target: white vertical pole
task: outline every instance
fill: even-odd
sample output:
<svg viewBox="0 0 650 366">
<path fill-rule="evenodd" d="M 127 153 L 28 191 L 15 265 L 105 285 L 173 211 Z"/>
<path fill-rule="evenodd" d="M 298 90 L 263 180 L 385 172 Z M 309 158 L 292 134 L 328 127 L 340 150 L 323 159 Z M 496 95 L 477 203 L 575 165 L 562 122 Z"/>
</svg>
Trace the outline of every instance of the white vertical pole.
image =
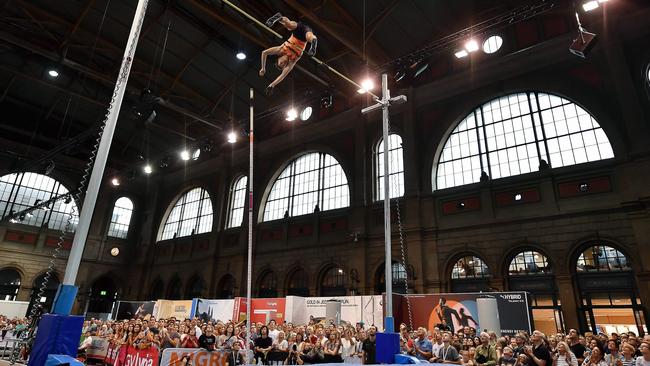
<svg viewBox="0 0 650 366">
<path fill-rule="evenodd" d="M 254 108 L 253 104 L 254 100 L 254 93 L 253 88 L 250 88 L 249 95 L 250 100 L 249 111 L 250 116 L 249 137 L 249 166 L 248 189 L 248 241 L 247 274 L 247 291 L 246 318 L 247 322 L 246 341 L 247 362 L 252 361 L 248 358 L 251 339 L 251 307 L 252 285 L 252 262 L 253 240 L 253 172 L 254 164 L 253 155 L 254 133 Z"/>
<path fill-rule="evenodd" d="M 129 76 L 142 24 L 141 20 L 146 11 L 148 0 L 139 0 L 135 13 L 115 87 L 114 96 L 109 106 L 106 123 L 98 149 L 82 207 L 78 224 L 66 268 L 63 284 L 74 286 L 82 256 L 102 179 L 113 136 Z"/>
<path fill-rule="evenodd" d="M 388 90 L 387 79 L 387 74 L 382 74 L 382 99 L 383 103 L 382 110 L 383 139 L 384 143 L 383 156 L 384 177 L 383 175 L 384 221 L 385 249 L 385 281 L 386 293 L 385 310 L 386 314 L 385 325 L 385 331 L 390 333 L 394 332 L 392 298 L 392 274 L 391 241 L 390 193 L 389 180 L 389 153 L 390 149 L 389 144 L 388 128 L 389 110 L 390 91 Z"/>
</svg>

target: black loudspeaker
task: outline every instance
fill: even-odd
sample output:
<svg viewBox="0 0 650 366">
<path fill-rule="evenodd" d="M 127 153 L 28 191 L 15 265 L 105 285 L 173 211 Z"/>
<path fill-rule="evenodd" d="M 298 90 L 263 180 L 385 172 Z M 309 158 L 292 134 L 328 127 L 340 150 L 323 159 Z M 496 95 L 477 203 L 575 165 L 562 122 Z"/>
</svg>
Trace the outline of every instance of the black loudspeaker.
<svg viewBox="0 0 650 366">
<path fill-rule="evenodd" d="M 570 52 L 582 58 L 586 58 L 588 54 L 594 46 L 596 42 L 596 34 L 584 31 L 581 31 L 577 38 L 573 40 L 573 42 L 569 49 Z"/>
</svg>

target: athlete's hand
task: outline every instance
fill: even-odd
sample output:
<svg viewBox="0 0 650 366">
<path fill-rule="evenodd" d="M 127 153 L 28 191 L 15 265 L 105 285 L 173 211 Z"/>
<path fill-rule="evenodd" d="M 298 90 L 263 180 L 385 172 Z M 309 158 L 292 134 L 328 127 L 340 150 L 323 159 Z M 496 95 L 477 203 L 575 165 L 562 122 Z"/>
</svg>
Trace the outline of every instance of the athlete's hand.
<svg viewBox="0 0 650 366">
<path fill-rule="evenodd" d="M 263 67 L 261 70 L 260 68 L 259 74 L 260 76 L 264 76 L 265 74 L 265 70 Z"/>
</svg>

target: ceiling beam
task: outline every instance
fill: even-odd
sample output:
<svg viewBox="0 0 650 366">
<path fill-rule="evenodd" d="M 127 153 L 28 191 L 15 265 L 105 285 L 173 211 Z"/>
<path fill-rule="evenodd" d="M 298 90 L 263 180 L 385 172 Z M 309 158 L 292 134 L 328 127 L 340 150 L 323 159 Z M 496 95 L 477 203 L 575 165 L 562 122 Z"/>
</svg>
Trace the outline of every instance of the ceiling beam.
<svg viewBox="0 0 650 366">
<path fill-rule="evenodd" d="M 81 23 L 87 14 L 94 4 L 95 0 L 89 0 L 79 16 L 77 18 L 67 37 L 59 44 L 59 49 L 63 49 L 70 41 L 78 29 Z"/>
<path fill-rule="evenodd" d="M 200 56 L 203 51 L 210 43 L 212 39 L 208 39 L 200 46 L 194 49 L 192 56 L 190 56 L 186 62 L 175 76 L 173 82 L 165 92 L 161 93 L 161 97 L 167 95 L 171 92 L 186 70 L 197 57 Z"/>
<path fill-rule="evenodd" d="M 370 23 L 366 33 L 366 41 L 370 40 L 372 36 L 378 28 L 381 23 L 390 15 L 400 2 L 400 0 L 393 0 L 389 5 L 382 9 L 379 15 L 376 16 Z"/>
</svg>

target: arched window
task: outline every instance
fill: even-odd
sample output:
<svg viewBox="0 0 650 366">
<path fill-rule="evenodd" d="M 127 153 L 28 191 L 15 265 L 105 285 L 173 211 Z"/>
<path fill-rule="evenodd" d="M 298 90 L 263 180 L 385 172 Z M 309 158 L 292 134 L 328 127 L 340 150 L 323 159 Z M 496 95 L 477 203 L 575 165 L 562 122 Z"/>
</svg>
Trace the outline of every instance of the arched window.
<svg viewBox="0 0 650 366">
<path fill-rule="evenodd" d="M 276 276 L 274 272 L 270 270 L 268 270 L 260 277 L 258 291 L 258 297 L 263 298 L 272 298 L 277 297 L 277 281 Z"/>
<path fill-rule="evenodd" d="M 237 227 L 241 225 L 243 220 L 246 194 L 247 182 L 247 176 L 242 176 L 235 181 L 232 186 L 230 194 L 229 212 L 226 227 L 227 228 Z"/>
<path fill-rule="evenodd" d="M 433 182 L 434 189 L 441 189 L 479 182 L 483 173 L 495 179 L 538 171 L 542 160 L 554 168 L 613 158 L 614 154 L 608 138 L 596 120 L 584 109 L 568 100 L 551 94 L 531 92 L 508 95 L 495 99 L 477 108 L 459 123 L 446 141 L 434 171 Z"/>
<path fill-rule="evenodd" d="M 347 292 L 346 286 L 347 284 L 347 277 L 344 270 L 340 268 L 336 267 L 330 267 L 323 275 L 321 281 L 320 288 L 321 296 L 345 296 Z"/>
<path fill-rule="evenodd" d="M 49 312 L 51 306 L 52 306 L 54 298 L 58 289 L 60 282 L 56 275 L 52 274 L 48 279 L 45 273 L 38 276 L 33 282 L 30 297 L 30 303 L 26 313 L 31 314 L 31 310 L 36 304 L 40 304 L 43 313 Z M 43 285 L 44 285 L 44 291 L 38 296 Z"/>
<path fill-rule="evenodd" d="M 302 268 L 297 268 L 291 273 L 287 282 L 287 295 L 302 296 L 307 297 L 309 296 L 309 292 L 308 277 L 306 271 Z"/>
<path fill-rule="evenodd" d="M 408 279 L 406 267 L 401 263 L 397 262 L 393 262 L 391 267 L 392 277 L 392 288 L 394 293 L 406 293 L 407 283 L 407 279 Z M 376 289 L 376 294 L 381 294 L 386 291 L 385 282 L 385 264 L 382 264 L 377 271 L 378 275 Z"/>
<path fill-rule="evenodd" d="M 403 154 L 402 139 L 400 135 L 394 134 L 388 135 L 389 143 L 389 149 L 388 153 L 389 167 L 389 176 L 390 198 L 400 197 L 404 195 L 404 173 Z M 375 180 L 375 201 L 383 200 L 384 194 L 384 142 L 382 137 L 377 145 L 375 164 L 376 179 Z"/>
<path fill-rule="evenodd" d="M 466 256 L 461 258 L 454 264 L 451 275 L 452 279 L 464 279 L 485 278 L 489 277 L 489 271 L 487 266 L 482 259 L 475 256 Z"/>
<path fill-rule="evenodd" d="M 235 297 L 235 279 L 232 275 L 228 274 L 223 276 L 219 283 L 217 293 L 217 299 L 231 299 Z"/>
<path fill-rule="evenodd" d="M 584 250 L 579 256 L 577 260 L 576 267 L 577 272 L 599 272 L 622 271 L 629 271 L 631 268 L 628 258 L 618 250 L 609 246 L 603 245 L 594 245 Z"/>
<path fill-rule="evenodd" d="M 168 285 L 165 298 L 169 300 L 177 300 L 181 299 L 181 295 L 182 287 L 181 280 L 178 275 L 174 275 L 170 281 Z"/>
<path fill-rule="evenodd" d="M 330 210 L 350 206 L 350 196 L 347 178 L 338 161 L 330 155 L 323 153 L 307 153 L 291 161 L 275 181 L 266 202 L 264 209 L 263 221 L 269 221 L 291 216 L 297 216 L 312 213 L 317 207 L 322 211 Z"/>
<path fill-rule="evenodd" d="M 0 210 L 3 218 L 49 200 L 69 193 L 68 189 L 59 182 L 47 176 L 35 173 L 28 172 L 11 174 L 0 177 Z M 39 227 L 46 226 L 51 229 L 61 230 L 65 228 L 70 213 L 74 212 L 71 223 L 70 231 L 74 231 L 78 222 L 78 210 L 74 201 L 69 195 L 39 209 L 35 210 L 17 219 L 20 223 Z"/>
<path fill-rule="evenodd" d="M 160 239 L 164 240 L 208 232 L 212 231 L 213 217 L 213 212 L 212 205 L 209 194 L 205 189 L 199 188 L 194 188 L 186 193 L 175 202 L 165 222 Z"/>
<path fill-rule="evenodd" d="M 552 272 L 546 256 L 536 251 L 527 250 L 519 253 L 511 260 L 509 267 L 509 276 L 529 275 L 548 274 Z"/>
<path fill-rule="evenodd" d="M 205 283 L 203 279 L 197 275 L 193 275 L 188 281 L 186 288 L 185 299 L 190 299 L 199 298 L 203 296 L 203 291 L 205 287 Z"/>
<path fill-rule="evenodd" d="M 6 300 L 11 301 L 15 300 L 19 290 L 21 283 L 21 279 L 20 275 L 17 271 L 13 269 L 8 268 L 0 270 L 0 300 Z"/>
<path fill-rule="evenodd" d="M 163 279 L 157 278 L 153 283 L 151 287 L 150 298 L 150 299 L 154 301 L 163 298 L 164 294 L 164 284 L 162 280 Z"/>
<path fill-rule="evenodd" d="M 128 197 L 120 197 L 115 203 L 112 214 L 108 232 L 108 236 L 125 239 L 127 238 L 130 223 L 133 211 L 133 203 Z"/>
</svg>

